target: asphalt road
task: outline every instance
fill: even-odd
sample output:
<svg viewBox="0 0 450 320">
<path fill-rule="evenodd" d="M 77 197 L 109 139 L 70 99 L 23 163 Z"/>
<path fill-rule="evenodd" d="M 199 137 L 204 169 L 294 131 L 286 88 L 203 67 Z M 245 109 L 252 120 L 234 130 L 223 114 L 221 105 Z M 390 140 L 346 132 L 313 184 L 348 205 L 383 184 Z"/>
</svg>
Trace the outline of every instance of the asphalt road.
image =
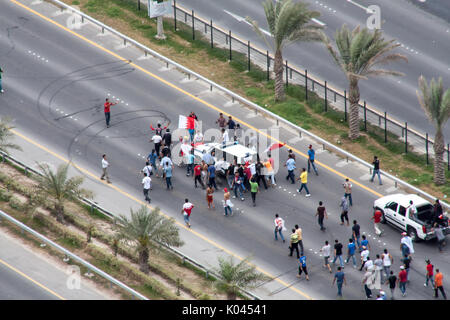
<svg viewBox="0 0 450 320">
<path fill-rule="evenodd" d="M 450 50 L 450 24 L 425 12 L 405 0 L 358 0 L 351 3 L 344 0 L 306 0 L 312 10 L 319 11 L 322 15 L 317 19 L 326 24 L 325 32 L 332 40 L 337 29 L 346 24 L 352 29 L 358 25 L 365 26 L 368 15 L 365 10 L 353 3 L 366 7 L 377 4 L 380 8 L 383 33 L 387 39 L 395 39 L 404 46 L 397 50 L 409 59 L 408 63 L 400 62 L 388 65 L 389 68 L 405 73 L 404 77 L 373 78 L 360 82 L 361 98 L 381 112 L 386 112 L 402 123 L 407 121 L 409 126 L 421 132 L 434 133 L 434 128 L 428 121 L 419 105 L 416 93 L 419 75 L 423 75 L 428 79 L 442 77 L 446 88 L 450 87 L 450 60 L 448 54 Z M 261 0 L 240 1 L 236 0 L 225 1 L 180 0 L 176 2 L 189 11 L 193 9 L 197 15 L 208 21 L 213 20 L 214 24 L 226 30 L 230 29 L 236 35 L 245 40 L 249 40 L 260 48 L 270 50 L 247 23 L 238 21 L 224 10 L 241 17 L 248 16 L 256 20 L 262 29 L 268 30 Z M 312 43 L 293 43 L 284 50 L 284 58 L 291 64 L 302 68 L 333 86 L 342 90 L 347 89 L 348 85 L 345 77 L 322 44 Z M 443 129 L 446 140 L 450 140 L 450 123 Z M 439 8 L 441 2 L 432 5 L 435 9 Z M 441 5 L 446 9 L 447 4 Z"/>
<path fill-rule="evenodd" d="M 55 258 L 49 256 L 45 257 L 43 252 L 35 252 L 19 240 L 14 238 L 0 230 L 0 300 L 91 300 L 99 300 L 108 299 L 105 294 L 100 292 L 81 275 L 80 287 L 68 286 L 67 283 L 74 284 L 76 283 L 68 280 L 69 274 L 65 268 L 69 268 L 67 264 L 55 261 Z"/>
<path fill-rule="evenodd" d="M 100 172 L 101 154 L 106 153 L 111 164 L 110 173 L 115 190 L 124 195 L 125 191 L 135 197 L 142 197 L 139 171 L 143 166 L 143 156 L 149 153 L 149 123 L 171 120 L 170 129 L 176 129 L 178 116 L 194 110 L 203 123 L 203 129 L 212 128 L 220 108 L 260 130 L 273 127 L 273 123 L 263 118 L 254 116 L 238 105 L 227 108 L 227 99 L 195 81 L 186 81 L 185 75 L 167 69 L 159 62 L 152 59 L 143 59 L 142 53 L 130 47 L 122 47 L 120 42 L 110 36 L 99 36 L 99 29 L 84 24 L 77 32 L 107 48 L 109 52 L 75 36 L 12 2 L 1 2 L 0 7 L 0 64 L 5 70 L 5 94 L 0 96 L 2 115 L 8 115 L 15 119 L 15 127 L 30 139 L 46 146 L 58 155 L 53 164 L 65 157 L 86 170 L 78 172 L 86 176 L 89 187 L 95 191 L 103 190 L 104 184 L 88 172 Z M 236 215 L 227 218 L 223 216 L 220 201 L 223 192 L 216 193 L 216 211 L 208 211 L 205 205 L 204 192 L 193 188 L 192 179 L 185 177 L 184 168 L 175 168 L 174 191 L 167 192 L 161 180 L 155 179 L 151 203 L 178 221 L 182 221 L 179 212 L 186 196 L 196 205 L 192 218 L 193 231 L 187 231 L 185 250 L 198 259 L 215 257 L 227 250 L 244 257 L 252 253 L 255 264 L 277 278 L 276 289 L 260 293 L 267 299 L 302 299 L 308 296 L 318 299 L 335 299 L 335 289 L 331 288 L 331 275 L 321 269 L 322 259 L 318 251 L 325 239 L 333 242 L 336 237 L 345 243 L 350 235 L 349 227 L 339 226 L 337 205 L 341 196 L 342 180 L 345 175 L 355 179 L 354 202 L 349 218 L 359 220 L 363 230 L 371 237 L 373 251 L 381 253 L 384 247 L 388 248 L 396 258 L 395 265 L 398 271 L 399 232 L 387 226 L 383 239 L 372 238 L 371 207 L 378 194 L 386 194 L 391 185 L 387 182 L 382 186 L 367 183 L 368 177 L 359 179 L 365 172 L 355 164 L 347 165 L 328 152 L 318 153 L 320 176 L 310 176 L 309 187 L 312 195 L 309 199 L 296 194 L 294 187 L 285 181 L 283 167 L 278 174 L 278 189 L 263 191 L 258 195 L 257 207 L 252 207 L 248 197 L 243 203 L 235 199 Z M 286 221 L 288 229 L 297 223 L 302 226 L 311 275 L 310 283 L 295 278 L 297 264 L 294 258 L 287 257 L 287 245 L 273 240 L 273 216 L 278 211 Z M 409 299 L 430 299 L 431 291 L 422 284 L 425 256 L 430 258 L 449 275 L 448 255 L 439 255 L 434 243 L 418 243 L 416 247 L 415 263 L 412 268 Z M 349 267 L 345 298 L 358 300 L 363 297 L 360 281 L 363 274 Z M 57 9 L 45 3 L 31 5 L 32 1 L 21 2 L 64 25 L 70 15 L 57 13 Z M 331 215 L 325 233 L 320 232 L 313 216 L 319 200 L 323 200 Z M 121 102 L 112 108 L 112 127 L 105 129 L 102 102 L 108 96 Z M 290 132 L 280 129 L 280 140 L 287 141 L 303 152 L 310 141 L 295 138 Z M 106 198 L 99 194 L 105 205 L 117 204 L 116 210 L 126 214 L 129 208 L 113 197 Z M 209 239 L 220 245 L 207 253 L 197 249 L 197 242 Z M 43 154 L 29 153 L 28 163 L 55 156 L 47 151 Z M 305 165 L 305 161 L 298 152 L 297 169 Z M 131 60 L 136 64 L 125 63 L 111 52 Z M 281 164 L 287 156 L 283 150 Z"/>
</svg>

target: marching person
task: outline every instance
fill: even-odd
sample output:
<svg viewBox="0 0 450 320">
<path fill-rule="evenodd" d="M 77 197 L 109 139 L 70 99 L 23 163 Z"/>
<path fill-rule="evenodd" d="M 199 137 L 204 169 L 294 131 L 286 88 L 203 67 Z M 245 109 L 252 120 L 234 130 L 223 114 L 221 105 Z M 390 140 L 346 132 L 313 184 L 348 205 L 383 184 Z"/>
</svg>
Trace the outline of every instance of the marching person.
<svg viewBox="0 0 450 320">
<path fill-rule="evenodd" d="M 103 154 L 102 159 L 102 172 L 103 172 L 101 177 L 100 179 L 104 181 L 106 176 L 107 183 L 111 183 L 107 170 L 109 166 L 109 164 L 107 160 L 106 161 L 106 156 L 107 155 Z"/>
<path fill-rule="evenodd" d="M 321 201 L 319 201 L 319 206 L 317 209 L 315 216 L 318 216 L 318 223 L 320 227 L 320 230 L 323 231 L 326 229 L 323 225 L 324 216 L 327 220 L 328 218 L 328 217 L 325 206 L 323 206 L 323 202 Z"/>
<path fill-rule="evenodd" d="M 298 273 L 297 277 L 300 278 L 303 271 L 305 274 L 307 282 L 308 280 L 309 282 L 309 278 L 307 270 L 306 260 L 306 256 L 304 256 L 303 253 L 299 259 L 299 266 Z"/>
<path fill-rule="evenodd" d="M 157 160 L 158 156 L 155 149 L 152 149 L 152 150 L 147 159 L 151 164 L 152 168 L 153 171 L 154 169 L 155 175 L 157 178 L 158 176 L 158 171 L 156 163 L 156 158 Z"/>
<path fill-rule="evenodd" d="M 328 241 L 325 241 L 325 245 L 320 249 L 320 252 L 323 252 L 324 258 L 324 267 L 328 268 L 329 272 L 332 273 L 332 272 L 329 261 L 331 254 L 331 247 Z M 340 270 L 340 267 L 338 267 L 338 270 Z"/>
<path fill-rule="evenodd" d="M 438 298 L 438 290 L 440 291 L 444 299 L 446 300 L 446 296 L 443 285 L 443 274 L 438 270 L 440 269 L 436 269 L 435 279 L 435 283 L 434 285 L 435 289 L 435 293 L 434 297 L 437 298 Z"/>
<path fill-rule="evenodd" d="M 227 216 L 229 210 L 230 215 L 233 215 L 232 208 L 233 205 L 230 200 L 230 193 L 227 188 L 224 188 L 224 198 L 223 203 L 225 212 L 224 215 Z"/>
<path fill-rule="evenodd" d="M 354 269 L 355 268 L 357 267 L 356 262 L 355 254 L 356 250 L 356 245 L 355 247 L 354 241 L 351 237 L 349 240 L 348 246 L 348 253 L 347 257 L 345 261 L 345 262 L 347 265 L 349 261 L 351 257 L 352 259 Z"/>
<path fill-rule="evenodd" d="M 2 86 L 2 78 L 3 70 L 0 66 L 0 93 L 4 93 L 4 90 Z"/>
<path fill-rule="evenodd" d="M 220 112 L 219 117 L 216 121 L 216 124 L 218 124 L 220 130 L 225 129 L 226 121 L 226 120 L 223 115 L 223 113 L 221 113 Z"/>
<path fill-rule="evenodd" d="M 352 205 L 352 185 L 347 177 L 344 183 L 343 182 L 343 187 L 345 191 L 344 195 L 347 199 L 348 196 L 349 203 L 351 207 Z"/>
<path fill-rule="evenodd" d="M 429 259 L 427 259 L 426 264 L 427 262 L 426 269 L 426 280 L 424 284 L 425 287 L 429 286 L 428 285 L 428 283 L 430 280 L 432 285 L 434 288 L 435 284 L 433 278 L 433 270 L 434 266 L 433 265 Z"/>
<path fill-rule="evenodd" d="M 149 194 L 149 190 L 151 189 L 151 179 L 145 171 L 144 173 L 144 177 L 142 180 L 143 187 L 143 191 L 145 199 L 146 202 L 147 200 L 150 204 L 151 202 L 151 200 L 148 194 Z"/>
<path fill-rule="evenodd" d="M 380 185 L 382 185 L 380 170 L 380 166 L 379 168 L 380 162 L 377 156 L 374 156 L 374 161 L 372 162 L 373 166 L 373 174 L 371 179 L 370 180 L 372 183 L 376 174 L 377 176 L 378 174 L 379 184 Z"/>
<path fill-rule="evenodd" d="M 304 187 L 306 193 L 306 197 L 310 197 L 311 196 L 307 187 L 307 173 L 305 168 L 302 168 L 302 173 L 301 173 L 299 178 L 296 179 L 301 181 L 301 185 L 299 189 L 297 191 L 298 193 L 302 193 L 301 192 Z"/>
<path fill-rule="evenodd" d="M 162 131 L 168 127 L 166 126 L 163 128 L 162 128 L 160 123 L 157 123 L 157 127 L 155 128 L 154 129 L 151 123 L 150 125 L 150 129 L 153 131 L 155 131 L 155 134 L 158 135 L 162 137 Z M 170 136 L 170 140 L 171 142 L 171 138 Z"/>
<path fill-rule="evenodd" d="M 253 176 L 250 181 L 250 188 L 253 205 L 254 206 L 256 206 L 256 194 L 258 193 L 259 189 L 258 183 L 257 183 L 255 178 Z"/>
<path fill-rule="evenodd" d="M 213 198 L 214 188 L 213 190 L 212 185 L 209 185 L 206 190 L 206 199 L 207 201 L 208 209 L 211 209 L 211 205 L 214 210 L 215 208 L 215 206 L 213 202 Z"/>
<path fill-rule="evenodd" d="M 344 218 L 347 222 L 347 226 L 349 226 L 348 212 L 349 208 L 347 200 L 345 196 L 344 195 L 341 199 L 340 206 L 342 209 L 341 215 L 340 217 L 341 221 L 341 225 L 344 225 Z"/>
<path fill-rule="evenodd" d="M 409 255 L 410 255 L 414 253 L 414 250 L 411 237 L 408 236 L 406 232 L 402 232 L 402 237 L 400 247 L 401 252 L 402 250 L 402 256 Z"/>
<path fill-rule="evenodd" d="M 110 107 L 117 104 L 118 103 L 111 103 L 107 97 L 105 100 L 104 107 L 104 111 L 106 122 L 107 128 L 111 127 L 110 126 Z"/>
<path fill-rule="evenodd" d="M 194 168 L 194 180 L 195 188 L 197 188 L 197 182 L 201 185 L 204 190 L 205 188 L 205 187 L 201 178 L 201 171 L 202 167 L 201 164 L 196 164 Z"/>
<path fill-rule="evenodd" d="M 303 255 L 304 250 L 303 246 L 302 237 L 302 230 L 296 223 L 295 228 L 296 232 L 298 236 L 298 244 L 300 248 L 300 255 Z"/>
<path fill-rule="evenodd" d="M 186 198 L 184 203 L 183 208 L 181 211 L 184 217 L 184 220 L 186 224 L 190 229 L 191 226 L 189 221 L 191 213 L 191 212 L 194 206 L 192 203 L 191 204 L 187 198 Z"/>
<path fill-rule="evenodd" d="M 372 219 L 374 222 L 374 226 L 375 232 L 379 237 L 382 235 L 383 231 L 380 226 L 381 223 L 382 213 L 381 211 L 377 209 L 377 210 L 374 211 L 374 215 L 373 215 Z"/>
<path fill-rule="evenodd" d="M 345 285 L 346 285 L 346 280 L 344 272 L 343 272 L 341 267 L 338 267 L 332 283 L 333 286 L 335 282 L 336 282 L 338 290 L 338 293 L 337 293 L 339 297 L 342 297 L 342 286 Z M 331 269 L 330 272 L 331 274 Z"/>
<path fill-rule="evenodd" d="M 314 170 L 316 175 L 318 176 L 318 171 L 314 163 L 315 159 L 315 152 L 311 145 L 309 145 L 308 156 L 308 174 L 310 171 L 310 166 L 312 166 L 313 170 Z"/>
<path fill-rule="evenodd" d="M 285 242 L 284 235 L 283 237 L 282 231 L 286 230 L 285 229 L 284 225 L 284 221 L 277 213 L 274 220 L 275 226 L 274 234 L 275 232 L 275 240 L 277 241 L 278 239 L 277 234 L 279 234 L 281 239 L 282 239 L 283 243 Z"/>
<path fill-rule="evenodd" d="M 299 259 L 300 258 L 298 246 L 298 235 L 295 229 L 292 229 L 292 233 L 290 237 L 290 245 L 289 250 L 290 248 L 290 252 L 289 256 L 293 256 L 292 255 L 295 248 L 297 255 L 297 259 Z"/>
<path fill-rule="evenodd" d="M 146 165 L 145 166 L 141 171 L 142 173 L 147 174 L 147 175 L 149 178 L 152 174 L 153 176 L 153 168 L 149 161 L 146 161 Z"/>
<path fill-rule="evenodd" d="M 151 138 L 151 142 L 152 140 L 154 144 L 154 148 L 157 154 L 159 159 L 161 159 L 160 149 L 161 145 L 162 137 L 160 135 L 156 134 Z"/>
<path fill-rule="evenodd" d="M 286 180 L 291 180 L 291 184 L 295 184 L 295 178 L 294 171 L 296 167 L 295 165 L 295 161 L 291 154 L 285 164 L 285 167 L 286 165 L 288 171 L 288 175 L 286 176 Z"/>
</svg>

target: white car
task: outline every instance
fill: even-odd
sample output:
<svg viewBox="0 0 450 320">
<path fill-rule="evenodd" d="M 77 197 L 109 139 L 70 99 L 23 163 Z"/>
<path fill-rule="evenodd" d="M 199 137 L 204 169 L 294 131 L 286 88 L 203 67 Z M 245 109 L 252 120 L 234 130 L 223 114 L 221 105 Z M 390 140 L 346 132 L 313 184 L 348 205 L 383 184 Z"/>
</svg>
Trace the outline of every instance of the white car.
<svg viewBox="0 0 450 320">
<path fill-rule="evenodd" d="M 446 234 L 450 233 L 450 229 L 448 226 L 448 219 L 445 212 L 443 219 L 438 219 L 434 217 L 433 206 L 430 202 L 414 194 L 393 194 L 377 199 L 374 203 L 374 210 L 380 209 L 382 213 L 382 223 L 388 222 L 403 231 L 408 233 L 413 241 L 424 240 L 429 240 L 435 238 L 435 235 L 432 229 L 433 224 L 437 221 L 441 225 L 443 226 L 443 233 Z M 411 199 L 417 210 L 417 214 L 410 213 L 409 207 Z"/>
</svg>

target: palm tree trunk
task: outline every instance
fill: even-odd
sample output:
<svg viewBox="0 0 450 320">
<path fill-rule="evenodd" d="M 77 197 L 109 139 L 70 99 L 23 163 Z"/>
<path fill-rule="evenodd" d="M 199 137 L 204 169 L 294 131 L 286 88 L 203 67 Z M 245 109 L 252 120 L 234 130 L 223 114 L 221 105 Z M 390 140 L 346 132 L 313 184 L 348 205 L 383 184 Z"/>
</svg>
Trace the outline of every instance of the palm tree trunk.
<svg viewBox="0 0 450 320">
<path fill-rule="evenodd" d="M 55 204 L 55 208 L 56 218 L 58 222 L 63 223 L 64 223 L 64 206 L 61 204 Z"/>
<path fill-rule="evenodd" d="M 282 101 L 286 98 L 285 97 L 283 78 L 283 59 L 281 50 L 277 49 L 275 55 L 274 67 L 275 79 L 275 100 L 278 101 Z"/>
<path fill-rule="evenodd" d="M 358 85 L 358 81 L 354 76 L 349 79 L 350 84 L 349 91 L 349 101 L 350 105 L 349 122 L 349 137 L 352 141 L 359 137 L 359 106 L 360 94 Z"/>
<path fill-rule="evenodd" d="M 139 251 L 139 259 L 140 271 L 141 271 L 146 274 L 150 273 L 149 272 L 148 260 L 149 258 L 149 249 L 145 247 L 146 248 L 141 248 Z"/>
<path fill-rule="evenodd" d="M 445 147 L 444 139 L 441 128 L 436 128 L 438 129 L 435 136 L 434 145 L 434 181 L 436 185 L 442 185 L 444 184 L 446 179 L 445 176 L 445 171 L 443 157 L 444 157 Z"/>
</svg>

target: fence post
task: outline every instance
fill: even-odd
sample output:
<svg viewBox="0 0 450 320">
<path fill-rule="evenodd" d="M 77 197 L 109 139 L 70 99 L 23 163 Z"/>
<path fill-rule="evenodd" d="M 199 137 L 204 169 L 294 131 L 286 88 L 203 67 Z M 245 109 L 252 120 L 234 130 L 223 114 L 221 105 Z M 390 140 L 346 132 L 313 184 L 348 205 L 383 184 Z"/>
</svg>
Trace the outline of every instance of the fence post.
<svg viewBox="0 0 450 320">
<path fill-rule="evenodd" d="M 345 89 L 344 91 L 344 119 L 346 123 L 347 121 L 347 93 Z"/>
<path fill-rule="evenodd" d="M 450 144 L 447 144 L 447 157 L 448 167 L 448 171 L 450 171 Z"/>
<path fill-rule="evenodd" d="M 308 98 L 308 78 L 307 74 L 308 74 L 307 70 L 305 68 L 305 98 L 307 102 Z"/>
<path fill-rule="evenodd" d="M 232 39 L 231 34 L 231 30 L 229 30 L 229 58 L 231 62 L 232 60 L 232 45 L 231 43 Z"/>
<path fill-rule="evenodd" d="M 286 89 L 288 86 L 288 62 L 287 59 L 285 64 L 286 68 L 286 72 L 285 70 L 286 74 Z"/>
<path fill-rule="evenodd" d="M 250 39 L 248 42 L 248 71 L 250 71 Z"/>
<path fill-rule="evenodd" d="M 407 122 L 405 122 L 405 153 L 408 153 L 407 142 L 407 133 L 408 131 L 407 126 Z"/>
<path fill-rule="evenodd" d="M 364 101 L 364 129 L 367 133 L 367 123 L 366 108 L 366 101 Z"/>
<path fill-rule="evenodd" d="M 270 66 L 270 62 L 269 53 L 267 49 L 266 53 L 267 65 L 267 81 L 271 80 L 270 79 L 270 69 L 269 71 Z"/>
<path fill-rule="evenodd" d="M 211 18 L 210 24 L 211 40 L 211 48 L 213 48 L 213 25 L 212 20 Z"/>
<path fill-rule="evenodd" d="M 385 140 L 384 138 L 386 144 L 387 142 L 387 113 L 385 110 L 384 116 L 385 128 L 384 132 Z"/>
<path fill-rule="evenodd" d="M 176 12 L 176 0 L 174 0 L 174 30 L 176 33 L 177 29 L 177 25 Z"/>
<path fill-rule="evenodd" d="M 140 0 L 137 0 L 138 4 L 138 9 L 140 12 Z"/>
<path fill-rule="evenodd" d="M 325 92 L 325 100 L 324 98 L 325 102 L 324 100 L 325 106 L 325 112 L 327 112 L 327 82 L 326 80 L 324 84 Z"/>
<path fill-rule="evenodd" d="M 426 133 L 426 143 L 425 141 L 426 149 L 426 161 L 427 165 L 429 165 L 429 161 L 428 146 L 428 133 Z"/>
<path fill-rule="evenodd" d="M 192 36 L 193 40 L 195 40 L 195 36 L 194 23 L 194 10 L 192 10 Z"/>
</svg>

